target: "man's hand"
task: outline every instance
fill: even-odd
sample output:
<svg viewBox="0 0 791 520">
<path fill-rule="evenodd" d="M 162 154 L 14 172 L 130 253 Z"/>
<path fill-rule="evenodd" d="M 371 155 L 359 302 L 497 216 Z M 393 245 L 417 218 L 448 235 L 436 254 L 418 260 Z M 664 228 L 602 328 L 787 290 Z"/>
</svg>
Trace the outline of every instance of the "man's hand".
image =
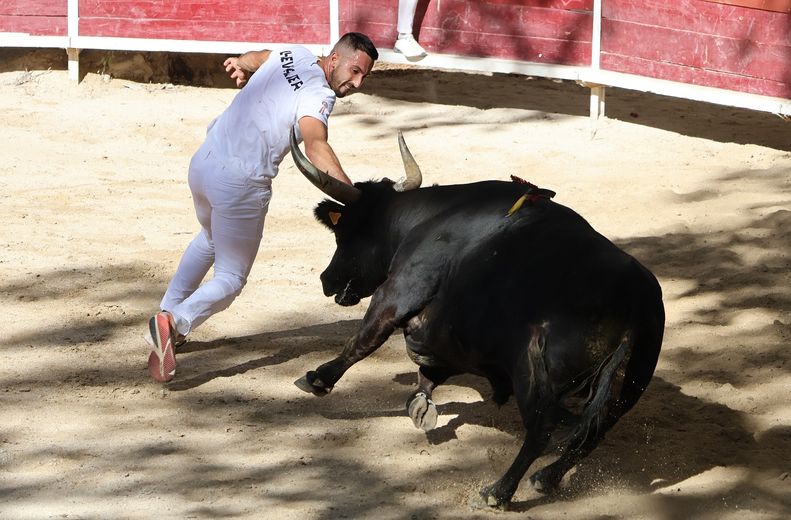
<svg viewBox="0 0 791 520">
<path fill-rule="evenodd" d="M 225 60 L 224 64 L 226 72 L 230 73 L 230 78 L 235 80 L 237 87 L 241 87 L 246 83 L 248 78 L 245 70 L 240 67 L 239 62 L 239 58 L 235 57 L 231 57 Z"/>
<path fill-rule="evenodd" d="M 246 83 L 253 73 L 259 69 L 268 58 L 271 53 L 269 50 L 262 50 L 260 51 L 250 51 L 245 53 L 238 57 L 230 57 L 225 60 L 224 64 L 226 72 L 230 73 L 230 78 L 235 80 L 238 87 L 242 87 Z"/>
</svg>

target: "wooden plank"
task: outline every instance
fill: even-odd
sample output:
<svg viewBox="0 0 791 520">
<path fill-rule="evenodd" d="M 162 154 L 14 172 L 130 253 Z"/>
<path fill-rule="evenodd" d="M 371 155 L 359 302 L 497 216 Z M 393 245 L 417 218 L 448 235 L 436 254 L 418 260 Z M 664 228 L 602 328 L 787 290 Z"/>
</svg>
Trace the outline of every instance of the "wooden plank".
<svg viewBox="0 0 791 520">
<path fill-rule="evenodd" d="M 504 4 L 525 7 L 541 7 L 551 9 L 576 10 L 585 11 L 592 11 L 593 7 L 593 0 L 479 0 L 471 3 L 478 4 Z M 433 1 L 439 3 L 445 0 L 429 0 L 429 4 Z"/>
<path fill-rule="evenodd" d="M 470 2 L 466 0 L 432 0 L 427 5 L 419 5 L 415 21 L 418 31 L 424 28 L 477 31 L 489 33 L 522 34 L 525 24 L 550 26 L 554 23 L 564 24 L 553 31 L 556 36 L 567 30 L 568 20 L 586 20 L 584 25 L 591 25 L 590 19 L 591 11 L 548 8 L 545 4 L 558 2 L 543 1 L 495 2 Z M 354 0 L 341 0 L 339 6 L 340 20 L 351 27 L 375 24 L 392 25 L 394 34 L 397 21 L 397 2 L 391 1 L 366 2 Z M 542 4 L 540 6 L 525 5 L 534 3 Z M 421 6 L 426 8 L 424 12 L 420 12 Z"/>
<path fill-rule="evenodd" d="M 765 10 L 780 12 L 791 13 L 791 0 L 706 0 L 711 2 L 724 4 L 735 5 L 751 8 Z"/>
<path fill-rule="evenodd" d="M 605 20 L 602 29 L 602 52 L 631 56 L 645 60 L 682 65 L 690 67 L 731 73 L 782 82 L 791 80 L 791 47 L 782 45 L 767 45 L 753 42 L 700 34 L 693 32 L 660 27 Z"/>
<path fill-rule="evenodd" d="M 791 85 L 787 82 L 782 82 L 717 71 L 704 70 L 676 64 L 657 62 L 629 56 L 602 53 L 602 68 L 612 71 L 639 75 L 644 77 L 662 79 L 695 85 L 725 89 L 737 92 L 782 98 L 791 99 Z"/>
<path fill-rule="evenodd" d="M 124 18 L 81 18 L 79 22 L 79 35 L 90 37 L 111 37 L 219 41 L 266 41 L 280 43 L 299 42 L 309 44 L 320 44 L 329 42 L 329 23 L 321 23 L 297 25 L 286 25 L 281 23 L 251 22 L 237 22 L 196 20 L 191 22 L 164 20 L 135 20 Z"/>
<path fill-rule="evenodd" d="M 339 16 L 341 23 L 353 28 L 358 25 L 371 24 L 391 24 L 395 25 L 397 21 L 397 2 L 378 0 L 364 2 L 356 0 L 338 0 Z M 340 30 L 343 33 L 349 31 Z"/>
<path fill-rule="evenodd" d="M 594 0 L 478 0 L 474 2 L 467 1 L 466 3 L 482 6 L 491 5 L 507 5 L 523 7 L 536 7 L 550 9 L 555 9 L 592 12 Z M 348 17 L 366 10 L 376 13 L 383 11 L 391 11 L 397 14 L 398 0 L 339 0 L 339 9 L 343 17 Z M 418 10 L 435 11 L 445 8 L 448 0 L 424 0 L 418 4 Z M 391 18 L 392 23 L 396 24 L 396 18 Z"/>
<path fill-rule="evenodd" d="M 590 42 L 591 37 L 592 19 L 590 13 L 584 13 L 553 9 L 543 9 L 518 7 L 509 9 L 485 8 L 466 2 L 467 6 L 461 17 L 455 17 L 451 20 L 442 20 L 433 27 L 449 30 L 476 32 L 487 34 L 518 36 L 532 36 L 565 40 L 581 40 Z"/>
<path fill-rule="evenodd" d="M 67 18 L 64 16 L 14 16 L 0 15 L 0 32 L 22 33 L 26 33 L 37 36 L 67 36 Z"/>
<path fill-rule="evenodd" d="M 67 0 L 2 0 L 0 3 L 0 15 L 33 16 L 67 16 Z"/>
<path fill-rule="evenodd" d="M 724 37 L 757 41 L 762 43 L 791 45 L 791 18 L 784 14 L 750 9 L 713 3 L 701 0 L 689 0 L 674 2 L 663 0 L 604 0 L 602 8 L 602 15 L 605 20 L 624 21 L 651 26 L 658 26 Z"/>
<path fill-rule="evenodd" d="M 422 41 L 428 42 L 426 46 L 434 52 L 476 57 L 488 57 L 545 63 L 569 65 L 582 65 L 590 63 L 590 43 L 565 40 L 525 37 L 516 37 L 508 35 L 487 34 L 470 31 L 440 31 L 429 29 Z"/>
<path fill-rule="evenodd" d="M 253 2 L 237 0 L 79 0 L 79 12 L 81 17 L 145 19 L 160 20 L 182 20 L 186 21 L 203 20 L 238 22 L 257 22 L 278 21 L 285 24 L 298 24 L 315 23 L 319 21 L 329 21 L 329 3 L 325 0 L 257 0 Z"/>
<path fill-rule="evenodd" d="M 431 9 L 431 2 L 420 24 L 418 32 L 428 28 L 435 29 L 478 32 L 489 34 L 528 35 L 564 38 L 564 33 L 568 32 L 570 27 L 592 25 L 589 12 L 572 11 L 564 9 L 541 7 L 520 4 L 497 4 L 489 2 L 470 2 L 466 0 L 441 0 L 435 9 Z"/>
</svg>

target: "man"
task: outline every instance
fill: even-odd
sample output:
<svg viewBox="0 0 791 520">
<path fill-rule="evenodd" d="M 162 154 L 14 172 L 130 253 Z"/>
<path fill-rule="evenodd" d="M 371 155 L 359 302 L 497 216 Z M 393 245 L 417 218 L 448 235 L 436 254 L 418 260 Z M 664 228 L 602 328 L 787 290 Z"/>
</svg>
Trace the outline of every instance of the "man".
<svg viewBox="0 0 791 520">
<path fill-rule="evenodd" d="M 337 42 L 327 57 L 318 58 L 302 46 L 284 46 L 273 50 L 253 51 L 225 61 L 226 69 L 239 86 L 244 86 L 226 110 L 209 125 L 205 140 L 190 162 L 188 180 L 201 230 L 188 246 L 160 304 L 161 311 L 149 320 L 151 351 L 148 362 L 149 373 L 158 382 L 168 382 L 174 377 L 176 365 L 174 347 L 185 340 L 185 336 L 214 314 L 227 308 L 240 293 L 247 280 L 259 246 L 271 194 L 271 182 L 278 172 L 278 167 L 289 148 L 289 136 L 292 129 L 304 140 L 306 154 L 315 165 L 339 181 L 351 184 L 328 142 L 328 119 L 337 97 L 343 97 L 360 87 L 378 57 L 378 52 L 369 38 L 361 33 L 348 33 Z M 214 277 L 200 285 L 213 264 Z"/>
</svg>

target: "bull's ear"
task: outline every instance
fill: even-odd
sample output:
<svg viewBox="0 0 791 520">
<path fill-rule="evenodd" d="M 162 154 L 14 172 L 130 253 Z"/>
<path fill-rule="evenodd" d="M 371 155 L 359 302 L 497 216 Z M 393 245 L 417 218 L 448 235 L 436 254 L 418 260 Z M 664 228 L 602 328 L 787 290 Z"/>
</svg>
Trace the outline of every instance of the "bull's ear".
<svg viewBox="0 0 791 520">
<path fill-rule="evenodd" d="M 342 216 L 344 208 L 342 205 L 330 200 L 323 200 L 316 208 L 314 212 L 317 219 L 331 230 L 334 230 L 338 224 Z"/>
</svg>

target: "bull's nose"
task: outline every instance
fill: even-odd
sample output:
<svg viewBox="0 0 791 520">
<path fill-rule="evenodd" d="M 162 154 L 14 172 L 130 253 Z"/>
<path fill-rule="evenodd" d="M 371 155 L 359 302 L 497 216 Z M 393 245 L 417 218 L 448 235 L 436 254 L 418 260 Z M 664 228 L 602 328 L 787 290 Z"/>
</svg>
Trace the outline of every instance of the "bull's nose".
<svg viewBox="0 0 791 520">
<path fill-rule="evenodd" d="M 360 298 L 357 294 L 351 287 L 351 281 L 349 281 L 343 289 L 336 294 L 335 300 L 337 304 L 344 306 L 353 306 L 360 302 Z"/>
<path fill-rule="evenodd" d="M 335 302 L 342 306 L 353 306 L 360 302 L 360 298 L 355 294 L 344 292 L 342 293 L 338 293 L 335 297 Z"/>
<path fill-rule="evenodd" d="M 332 288 L 332 285 L 329 283 L 328 278 L 326 271 L 320 275 L 320 278 L 324 295 L 328 297 L 336 294 L 337 290 Z"/>
</svg>

